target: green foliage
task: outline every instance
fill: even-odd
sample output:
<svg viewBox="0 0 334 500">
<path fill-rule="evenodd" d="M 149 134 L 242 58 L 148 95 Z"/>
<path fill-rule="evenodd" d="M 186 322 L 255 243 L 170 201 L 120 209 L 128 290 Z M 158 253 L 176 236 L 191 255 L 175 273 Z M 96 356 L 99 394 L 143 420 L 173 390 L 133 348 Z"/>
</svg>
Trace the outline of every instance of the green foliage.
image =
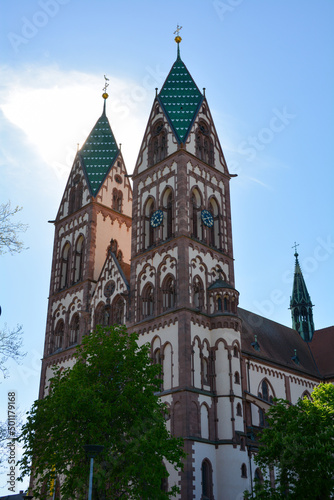
<svg viewBox="0 0 334 500">
<path fill-rule="evenodd" d="M 37 483 L 33 498 L 43 498 L 42 485 L 51 483 L 56 471 L 57 475 L 62 477 L 61 494 L 66 499 L 75 497 L 79 499 L 86 498 L 88 486 L 89 462 L 83 449 L 84 444 L 102 444 L 105 449 L 94 459 L 94 494 L 97 499 L 126 497 L 136 499 L 165 499 L 175 495 L 176 487 L 168 493 L 161 492 L 161 480 L 166 474 L 163 459 L 174 465 L 176 469 L 181 468 L 184 455 L 182 441 L 171 436 L 165 425 L 165 407 L 155 394 L 161 383 L 159 379 L 160 366 L 150 364 L 148 345 L 137 347 L 137 334 L 128 334 L 124 326 L 100 327 L 84 338 L 76 353 L 76 362 L 73 367 L 63 370 L 55 368 L 48 395 L 42 400 L 35 401 L 19 439 L 25 445 L 24 454 L 20 463 L 23 477 L 30 474 L 32 464 Z"/>
<path fill-rule="evenodd" d="M 272 489 L 268 481 L 263 485 L 257 485 L 252 498 L 261 499 L 274 499 L 319 500 L 332 498 L 334 491 L 334 386 L 330 384 L 321 384 L 312 391 L 312 400 L 305 398 L 293 406 L 283 399 L 275 400 L 275 404 L 265 416 L 269 426 L 261 432 L 259 452 L 254 460 L 263 471 L 275 467 L 276 489 Z"/>
</svg>

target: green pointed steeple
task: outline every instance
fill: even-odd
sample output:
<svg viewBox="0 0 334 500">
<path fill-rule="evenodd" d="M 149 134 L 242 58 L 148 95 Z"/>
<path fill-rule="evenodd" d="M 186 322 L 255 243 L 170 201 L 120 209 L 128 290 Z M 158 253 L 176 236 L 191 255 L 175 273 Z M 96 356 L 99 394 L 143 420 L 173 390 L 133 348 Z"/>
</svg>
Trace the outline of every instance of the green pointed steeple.
<svg viewBox="0 0 334 500">
<path fill-rule="evenodd" d="M 202 95 L 181 58 L 179 48 L 179 41 L 178 46 L 177 58 L 158 96 L 159 101 L 179 142 L 183 143 L 186 139 L 204 96 Z"/>
<path fill-rule="evenodd" d="M 296 330 L 305 341 L 311 341 L 314 333 L 314 328 L 312 307 L 313 307 L 302 273 L 298 259 L 298 254 L 295 250 L 295 268 L 292 295 L 290 299 L 290 306 L 292 318 L 292 327 Z"/>
<path fill-rule="evenodd" d="M 95 196 L 99 190 L 105 178 L 115 161 L 119 153 L 119 149 L 117 145 L 107 117 L 105 113 L 105 100 L 104 103 L 103 113 L 96 123 L 84 144 L 80 150 L 79 153 L 83 161 L 86 176 L 92 195 Z"/>
</svg>

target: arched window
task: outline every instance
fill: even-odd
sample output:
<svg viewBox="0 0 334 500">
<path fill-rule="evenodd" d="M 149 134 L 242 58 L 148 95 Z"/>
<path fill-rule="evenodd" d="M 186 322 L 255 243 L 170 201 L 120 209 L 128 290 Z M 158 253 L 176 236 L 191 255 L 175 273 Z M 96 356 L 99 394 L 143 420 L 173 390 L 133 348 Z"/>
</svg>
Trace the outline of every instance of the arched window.
<svg viewBox="0 0 334 500">
<path fill-rule="evenodd" d="M 167 188 L 164 193 L 162 199 L 162 204 L 164 213 L 163 226 L 163 239 L 168 239 L 172 237 L 173 233 L 173 193 L 171 189 Z"/>
<path fill-rule="evenodd" d="M 69 202 L 68 213 L 70 214 L 74 212 L 75 210 L 76 192 L 76 191 L 75 187 L 72 187 L 70 191 L 69 198 Z"/>
<path fill-rule="evenodd" d="M 209 210 L 213 217 L 213 221 L 214 221 L 213 225 L 211 228 L 207 228 L 208 234 L 208 243 L 213 246 L 219 248 L 220 248 L 220 234 L 219 211 L 219 206 L 215 198 L 211 198 L 209 204 Z"/>
<path fill-rule="evenodd" d="M 113 197 L 112 204 L 113 202 L 112 208 L 117 211 L 121 213 L 122 213 L 122 207 L 123 195 L 122 191 L 118 190 L 116 189 L 118 188 L 114 188 L 113 191 Z"/>
<path fill-rule="evenodd" d="M 204 307 L 204 289 L 202 281 L 197 275 L 194 279 L 193 284 L 193 307 L 197 309 L 202 310 Z"/>
<path fill-rule="evenodd" d="M 153 291 L 154 293 L 153 287 L 151 284 L 147 284 L 144 288 L 142 294 L 142 316 L 143 320 L 144 318 L 152 316 L 154 311 L 154 296 Z"/>
<path fill-rule="evenodd" d="M 209 384 L 208 377 L 208 361 L 206 357 L 202 357 L 201 361 L 202 377 L 202 383 L 203 385 L 207 385 Z"/>
<path fill-rule="evenodd" d="M 154 351 L 153 356 L 153 360 L 154 364 L 158 364 L 162 365 L 162 361 L 161 352 L 160 348 L 158 348 Z"/>
<path fill-rule="evenodd" d="M 234 380 L 235 384 L 240 384 L 240 376 L 238 371 L 236 371 L 234 375 Z"/>
<path fill-rule="evenodd" d="M 64 327 L 64 322 L 63 320 L 59 320 L 57 323 L 54 334 L 54 341 L 53 350 L 55 351 L 63 347 Z"/>
<path fill-rule="evenodd" d="M 218 295 L 217 302 L 217 309 L 219 312 L 223 310 L 222 298 L 219 296 Z"/>
<path fill-rule="evenodd" d="M 81 208 L 82 204 L 83 190 L 83 186 L 81 181 L 77 186 L 76 188 L 75 205 L 75 210 L 77 210 Z"/>
<path fill-rule="evenodd" d="M 236 410 L 236 415 L 238 416 L 242 416 L 242 408 L 240 403 L 237 403 Z"/>
<path fill-rule="evenodd" d="M 78 239 L 76 244 L 75 253 L 75 259 L 74 266 L 75 264 L 74 275 L 74 283 L 76 283 L 81 280 L 82 280 L 83 274 L 83 257 L 84 241 L 84 237 L 81 235 Z"/>
<path fill-rule="evenodd" d="M 114 299 L 112 310 L 113 310 L 113 323 L 120 324 L 124 324 L 124 300 L 119 296 Z"/>
<path fill-rule="evenodd" d="M 174 307 L 175 305 L 175 282 L 174 277 L 170 276 L 167 276 L 164 280 L 162 286 L 162 301 L 163 311 L 165 311 Z"/>
<path fill-rule="evenodd" d="M 80 321 L 79 314 L 75 314 L 72 319 L 70 327 L 70 334 L 69 345 L 71 346 L 77 344 L 79 336 Z"/>
<path fill-rule="evenodd" d="M 301 399 L 307 398 L 308 400 L 312 401 L 312 399 L 310 394 L 307 390 L 305 391 L 304 391 L 301 397 Z"/>
<path fill-rule="evenodd" d="M 95 326 L 100 325 L 104 325 L 104 326 L 108 325 L 108 322 L 110 314 L 107 308 L 107 311 L 104 303 L 100 303 L 97 307 L 95 313 Z"/>
<path fill-rule="evenodd" d="M 153 354 L 153 363 L 157 365 L 160 365 L 161 369 L 159 374 L 157 378 L 161 379 L 160 391 L 163 391 L 163 359 L 161 354 L 161 350 L 160 348 L 156 348 Z"/>
<path fill-rule="evenodd" d="M 159 120 L 154 126 L 152 132 L 152 136 L 149 142 L 148 155 L 148 159 L 149 167 L 163 160 L 167 155 L 167 135 L 164 126 L 163 121 Z"/>
<path fill-rule="evenodd" d="M 192 192 L 191 200 L 192 208 L 192 233 L 193 237 L 201 240 L 202 238 L 202 234 L 201 209 L 201 196 L 198 190 L 199 189 L 194 188 Z"/>
<path fill-rule="evenodd" d="M 153 198 L 150 197 L 147 201 L 145 205 L 144 212 L 145 216 L 144 223 L 144 247 L 145 249 L 151 247 L 154 243 L 154 229 L 151 224 L 151 217 L 154 211 L 154 202 Z"/>
<path fill-rule="evenodd" d="M 119 250 L 117 254 L 117 258 L 118 262 L 122 262 L 123 260 L 123 254 L 121 250 Z"/>
<path fill-rule="evenodd" d="M 161 485 L 160 487 L 161 491 L 167 493 L 168 491 L 168 479 L 167 474 L 166 472 L 166 476 L 164 476 L 161 480 Z"/>
<path fill-rule="evenodd" d="M 83 188 L 82 182 L 78 182 L 81 180 L 80 179 L 79 173 L 74 179 L 73 181 L 73 185 L 70 191 L 69 196 L 68 214 L 70 214 L 81 208 L 82 204 Z"/>
<path fill-rule="evenodd" d="M 60 289 L 61 289 L 65 288 L 68 284 L 69 265 L 70 249 L 70 244 L 66 243 L 64 247 L 62 252 L 61 263 L 60 287 Z"/>
<path fill-rule="evenodd" d="M 241 467 L 241 477 L 243 478 L 247 478 L 247 468 L 245 463 L 243 463 Z"/>
<path fill-rule="evenodd" d="M 199 124 L 196 134 L 196 156 L 204 162 L 208 163 L 210 165 L 214 165 L 214 154 L 213 143 L 210 136 L 208 125 L 203 120 Z"/>
<path fill-rule="evenodd" d="M 230 312 L 230 299 L 228 295 L 225 295 L 223 300 L 224 304 L 224 311 L 229 312 Z"/>
<path fill-rule="evenodd" d="M 212 470 L 212 467 L 210 462 L 208 461 L 210 460 L 205 459 L 202 463 L 202 495 L 201 499 L 204 500 L 211 500 L 213 497 Z"/>
<path fill-rule="evenodd" d="M 261 385 L 262 391 L 262 399 L 266 400 L 264 401 L 269 401 L 269 389 L 268 384 L 266 380 L 263 380 Z"/>
<path fill-rule="evenodd" d="M 236 358 L 240 357 L 239 356 L 238 346 L 237 348 L 236 344 L 233 348 L 233 356 Z"/>
</svg>

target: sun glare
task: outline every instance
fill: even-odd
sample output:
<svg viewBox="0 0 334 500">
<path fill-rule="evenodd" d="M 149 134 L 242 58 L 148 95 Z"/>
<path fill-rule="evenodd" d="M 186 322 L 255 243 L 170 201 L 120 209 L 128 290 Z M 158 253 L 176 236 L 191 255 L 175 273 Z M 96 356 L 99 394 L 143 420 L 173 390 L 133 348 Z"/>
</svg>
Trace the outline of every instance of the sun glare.
<svg viewBox="0 0 334 500">
<path fill-rule="evenodd" d="M 52 70 L 48 79 L 44 73 L 41 81 L 37 77 L 34 86 L 31 82 L 27 84 L 23 74 L 18 77 L 14 86 L 8 82 L 7 92 L 3 92 L 0 106 L 6 118 L 25 133 L 28 142 L 48 166 L 52 168 L 57 176 L 67 178 L 70 169 L 78 146 L 81 147 L 103 110 L 103 101 L 102 97 L 103 79 L 86 75 L 72 75 Z M 107 115 L 118 144 L 124 141 L 122 150 L 129 173 L 133 170 L 136 157 L 134 152 L 139 149 L 140 141 L 143 135 L 137 131 L 144 130 L 147 113 L 147 99 L 136 100 L 131 98 L 135 84 L 125 80 L 110 78 L 109 95 L 107 102 Z M 45 68 L 46 74 L 49 69 Z"/>
</svg>

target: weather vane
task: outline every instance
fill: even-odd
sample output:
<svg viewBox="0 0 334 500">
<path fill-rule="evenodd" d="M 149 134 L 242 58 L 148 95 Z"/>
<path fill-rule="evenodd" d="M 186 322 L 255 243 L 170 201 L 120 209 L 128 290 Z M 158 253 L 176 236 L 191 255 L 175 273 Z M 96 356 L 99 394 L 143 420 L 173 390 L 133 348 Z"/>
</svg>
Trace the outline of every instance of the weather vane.
<svg viewBox="0 0 334 500">
<path fill-rule="evenodd" d="M 178 37 L 179 35 L 179 33 L 182 28 L 182 26 L 179 26 L 177 23 L 177 28 L 174 32 L 174 35 L 175 33 Z"/>
<path fill-rule="evenodd" d="M 105 85 L 103 89 L 102 88 L 103 92 L 102 97 L 105 99 L 109 98 L 108 97 L 107 89 L 109 85 L 109 83 L 107 83 L 109 80 L 110 79 L 105 76 L 107 75 L 104 75 L 105 83 Z"/>
<path fill-rule="evenodd" d="M 178 45 L 178 57 L 180 56 L 179 49 L 179 45 L 182 40 L 181 35 L 180 37 L 179 33 L 182 28 L 182 26 L 177 25 L 177 29 L 174 32 L 175 35 L 176 33 L 175 41 Z"/>
</svg>

